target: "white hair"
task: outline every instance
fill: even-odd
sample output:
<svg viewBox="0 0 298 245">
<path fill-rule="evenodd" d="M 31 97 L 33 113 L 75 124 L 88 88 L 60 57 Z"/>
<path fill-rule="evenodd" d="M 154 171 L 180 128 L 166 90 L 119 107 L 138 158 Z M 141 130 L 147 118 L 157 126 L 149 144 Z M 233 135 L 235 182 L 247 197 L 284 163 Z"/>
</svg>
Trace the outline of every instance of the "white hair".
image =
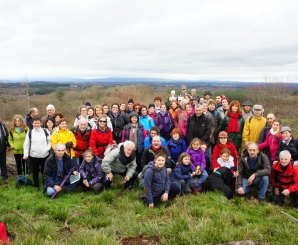
<svg viewBox="0 0 298 245">
<path fill-rule="evenodd" d="M 196 104 L 195 107 L 195 109 L 200 108 L 201 109 L 202 108 L 202 104 Z"/>
<path fill-rule="evenodd" d="M 56 149 L 57 150 L 58 147 L 61 146 L 64 148 L 65 151 L 66 147 L 65 144 L 64 144 L 60 142 L 56 144 L 55 144 L 53 148 L 55 152 Z"/>
<path fill-rule="evenodd" d="M 281 158 L 282 157 L 286 157 L 290 159 L 291 159 L 291 154 L 288 150 L 284 150 L 280 152 L 279 157 Z"/>
<path fill-rule="evenodd" d="M 55 107 L 51 104 L 50 104 L 46 107 L 46 110 L 52 109 L 55 113 Z"/>
<path fill-rule="evenodd" d="M 81 118 L 78 120 L 78 124 L 83 123 L 88 123 L 88 120 L 84 118 Z"/>
<path fill-rule="evenodd" d="M 135 146 L 134 142 L 127 140 L 123 143 L 124 148 L 126 148 L 128 146 L 133 146 L 131 147 L 135 148 Z"/>
</svg>

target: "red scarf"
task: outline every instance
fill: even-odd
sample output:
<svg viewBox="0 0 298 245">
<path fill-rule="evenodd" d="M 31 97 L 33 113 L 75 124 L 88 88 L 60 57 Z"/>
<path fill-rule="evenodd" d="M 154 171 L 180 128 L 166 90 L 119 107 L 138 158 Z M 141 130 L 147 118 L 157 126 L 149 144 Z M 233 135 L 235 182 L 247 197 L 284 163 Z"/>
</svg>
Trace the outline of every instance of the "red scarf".
<svg viewBox="0 0 298 245">
<path fill-rule="evenodd" d="M 228 143 L 224 144 L 218 143 L 218 146 L 222 149 L 220 150 L 227 148 L 228 149 L 229 148 L 229 144 Z"/>
<path fill-rule="evenodd" d="M 151 147 L 154 152 L 156 152 L 161 149 L 161 144 L 160 146 L 156 148 L 152 145 Z"/>
<path fill-rule="evenodd" d="M 238 113 L 230 113 L 230 118 L 228 123 L 227 132 L 228 133 L 237 133 L 239 132 L 238 123 L 238 119 L 240 116 L 240 114 Z"/>
</svg>

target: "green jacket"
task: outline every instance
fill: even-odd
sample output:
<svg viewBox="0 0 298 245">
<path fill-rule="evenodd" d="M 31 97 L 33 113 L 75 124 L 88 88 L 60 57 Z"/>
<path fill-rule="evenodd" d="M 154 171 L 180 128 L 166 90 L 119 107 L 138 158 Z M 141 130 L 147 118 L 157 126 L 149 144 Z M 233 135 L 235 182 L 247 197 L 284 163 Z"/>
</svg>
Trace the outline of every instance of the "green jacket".
<svg viewBox="0 0 298 245">
<path fill-rule="evenodd" d="M 243 118 L 241 117 L 239 117 L 238 120 L 238 124 L 239 132 L 237 133 L 228 133 L 228 136 L 230 140 L 234 143 L 237 148 L 241 147 L 242 141 L 242 134 L 245 122 Z M 229 120 L 229 116 L 225 116 L 222 122 L 222 130 L 227 132 L 228 124 Z"/>
<path fill-rule="evenodd" d="M 23 145 L 26 137 L 26 133 L 30 130 L 29 129 L 27 126 L 23 132 L 17 132 L 17 130 L 11 131 L 10 132 L 8 136 L 8 141 L 12 150 L 13 154 L 23 154 Z"/>
</svg>

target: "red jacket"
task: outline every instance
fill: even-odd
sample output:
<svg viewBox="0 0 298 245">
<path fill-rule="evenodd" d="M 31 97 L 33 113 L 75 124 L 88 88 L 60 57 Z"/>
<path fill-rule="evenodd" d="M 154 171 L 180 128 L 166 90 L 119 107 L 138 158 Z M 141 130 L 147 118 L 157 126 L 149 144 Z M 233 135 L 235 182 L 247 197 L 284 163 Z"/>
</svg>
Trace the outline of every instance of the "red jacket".
<svg viewBox="0 0 298 245">
<path fill-rule="evenodd" d="M 77 144 L 75 150 L 75 156 L 76 158 L 83 154 L 83 152 L 87 150 L 89 147 L 89 142 L 91 134 L 91 129 L 89 128 L 87 128 L 83 136 L 82 135 L 80 131 L 78 126 L 71 129 L 77 141 Z"/>
<path fill-rule="evenodd" d="M 212 169 L 221 167 L 217 162 L 217 160 L 220 156 L 223 149 L 225 149 L 221 146 L 222 145 L 217 143 L 214 148 L 213 150 L 212 159 Z M 238 163 L 237 158 L 238 160 L 238 153 L 235 146 L 233 142 L 229 141 L 227 149 L 228 148 L 230 152 L 230 154 L 234 159 L 234 166 L 237 168 Z"/>
<path fill-rule="evenodd" d="M 298 191 L 298 168 L 297 166 L 293 166 L 290 162 L 285 172 L 282 172 L 280 162 L 279 162 L 271 166 L 271 173 L 269 177 L 269 179 L 270 185 L 274 188 L 288 189 L 290 193 L 292 193 Z"/>
<path fill-rule="evenodd" d="M 89 144 L 93 151 L 95 155 L 101 158 L 105 157 L 104 156 L 104 151 L 106 150 L 107 146 L 113 144 L 113 138 L 111 129 L 108 127 L 103 131 L 102 131 L 96 127 L 96 128 L 92 130 Z"/>
</svg>

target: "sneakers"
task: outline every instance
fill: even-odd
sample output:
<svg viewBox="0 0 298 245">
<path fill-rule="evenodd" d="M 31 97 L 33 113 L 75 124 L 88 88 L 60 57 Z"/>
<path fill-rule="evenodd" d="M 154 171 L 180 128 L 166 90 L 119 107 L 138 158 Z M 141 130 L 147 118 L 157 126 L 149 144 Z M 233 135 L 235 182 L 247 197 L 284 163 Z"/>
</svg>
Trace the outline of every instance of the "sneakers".
<svg viewBox="0 0 298 245">
<path fill-rule="evenodd" d="M 264 205 L 265 203 L 265 199 L 263 199 L 259 198 L 258 201 L 260 205 Z"/>
</svg>

